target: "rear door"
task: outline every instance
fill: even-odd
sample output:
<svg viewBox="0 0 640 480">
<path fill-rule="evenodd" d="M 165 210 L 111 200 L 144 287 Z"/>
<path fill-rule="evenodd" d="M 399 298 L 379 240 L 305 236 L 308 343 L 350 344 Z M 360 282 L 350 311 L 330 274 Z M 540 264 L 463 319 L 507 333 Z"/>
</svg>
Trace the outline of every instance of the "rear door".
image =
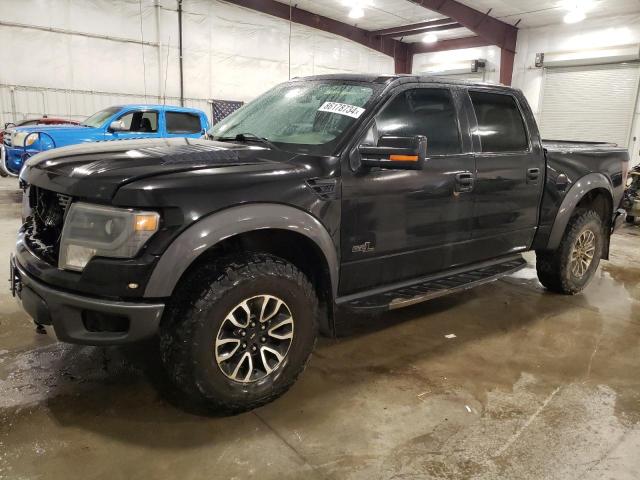
<svg viewBox="0 0 640 480">
<path fill-rule="evenodd" d="M 342 170 L 342 200 L 341 253 L 342 261 L 340 294 L 349 294 L 400 281 L 412 279 L 450 267 L 460 262 L 459 255 L 470 238 L 473 209 L 472 182 L 474 163 L 467 119 L 459 98 L 466 92 L 441 86 L 413 86 L 405 87 L 394 94 L 376 115 L 358 144 L 375 145 L 382 135 L 403 136 L 425 135 L 428 142 L 427 160 L 423 171 L 408 170 L 372 169 L 368 171 L 354 171 L 348 163 Z"/>
<path fill-rule="evenodd" d="M 509 91 L 485 88 L 477 90 L 470 88 L 468 100 L 475 116 L 473 129 L 476 164 L 476 175 L 474 195 L 474 216 L 472 234 L 472 246 L 467 253 L 469 263 L 529 249 L 538 225 L 538 214 L 544 181 L 545 161 L 537 129 L 528 127 L 535 124 L 531 113 L 524 99 Z"/>
<path fill-rule="evenodd" d="M 201 117 L 197 113 L 166 110 L 164 114 L 165 118 L 166 137 L 187 137 L 196 138 L 206 133 L 202 124 Z"/>
</svg>

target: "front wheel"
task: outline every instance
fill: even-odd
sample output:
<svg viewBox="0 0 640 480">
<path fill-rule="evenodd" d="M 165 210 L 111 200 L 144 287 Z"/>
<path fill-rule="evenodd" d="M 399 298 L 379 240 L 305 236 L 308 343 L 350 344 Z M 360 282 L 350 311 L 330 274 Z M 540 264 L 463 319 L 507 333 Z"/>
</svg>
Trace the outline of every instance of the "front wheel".
<svg viewBox="0 0 640 480">
<path fill-rule="evenodd" d="M 238 413 L 252 409 L 269 402 L 281 395 L 293 384 L 305 366 L 315 343 L 318 329 L 317 314 L 317 299 L 311 283 L 295 266 L 278 257 L 262 254 L 221 260 L 217 266 L 206 265 L 193 272 L 181 286 L 175 302 L 169 308 L 161 326 L 160 342 L 163 361 L 173 383 L 195 403 L 217 413 Z"/>
<path fill-rule="evenodd" d="M 604 231 L 601 218 L 596 212 L 589 210 L 574 215 L 567 226 L 565 234 L 557 250 L 552 252 L 536 251 L 536 262 L 537 274 L 540 281 L 547 289 L 554 292 L 572 295 L 581 292 L 593 277 L 598 267 L 604 245 Z"/>
</svg>

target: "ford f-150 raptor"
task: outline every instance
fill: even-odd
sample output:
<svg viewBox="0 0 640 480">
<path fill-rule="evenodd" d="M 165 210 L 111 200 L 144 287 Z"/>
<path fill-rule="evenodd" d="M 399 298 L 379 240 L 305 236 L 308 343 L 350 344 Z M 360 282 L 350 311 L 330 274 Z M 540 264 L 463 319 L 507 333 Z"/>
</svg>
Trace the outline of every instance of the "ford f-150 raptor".
<svg viewBox="0 0 640 480">
<path fill-rule="evenodd" d="M 274 88 L 212 127 L 207 138 L 129 140 L 68 147 L 38 154 L 28 161 L 19 178 L 24 192 L 23 220 L 11 266 L 11 288 L 38 325 L 52 325 L 59 340 L 90 345 L 120 344 L 158 335 L 163 362 L 171 379 L 187 397 L 218 411 L 238 412 L 260 406 L 285 392 L 303 370 L 319 332 L 330 334 L 354 312 L 377 312 L 402 307 L 487 282 L 516 271 L 526 263 L 520 253 L 535 249 L 539 281 L 550 291 L 566 294 L 579 293 L 593 276 L 600 260 L 608 258 L 610 234 L 625 218 L 620 206 L 627 176 L 628 152 L 611 144 L 542 141 L 530 107 L 520 91 L 506 87 L 413 76 L 336 75 L 295 79 Z"/>
</svg>

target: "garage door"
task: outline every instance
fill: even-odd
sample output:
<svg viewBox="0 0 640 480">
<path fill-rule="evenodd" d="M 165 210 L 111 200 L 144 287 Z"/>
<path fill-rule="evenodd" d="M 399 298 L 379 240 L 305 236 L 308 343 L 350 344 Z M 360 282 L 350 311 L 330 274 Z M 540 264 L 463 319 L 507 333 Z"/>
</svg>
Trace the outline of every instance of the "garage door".
<svg viewBox="0 0 640 480">
<path fill-rule="evenodd" d="M 540 117 L 540 125 L 543 138 L 559 140 L 594 141 L 614 142 L 621 146 L 627 147 L 633 119 L 640 75 L 640 65 L 636 63 L 624 64 L 600 65 L 570 67 L 546 68 Z"/>
</svg>

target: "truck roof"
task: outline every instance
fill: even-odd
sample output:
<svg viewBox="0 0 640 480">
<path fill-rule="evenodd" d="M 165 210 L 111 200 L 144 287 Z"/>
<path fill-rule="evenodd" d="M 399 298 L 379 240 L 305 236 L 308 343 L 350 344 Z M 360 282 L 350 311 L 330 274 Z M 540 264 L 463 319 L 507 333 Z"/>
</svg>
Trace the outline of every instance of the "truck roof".
<svg viewBox="0 0 640 480">
<path fill-rule="evenodd" d="M 507 90 L 516 90 L 511 87 L 499 84 L 484 82 L 478 82 L 427 75 L 407 74 L 385 74 L 381 75 L 369 74 L 326 74 L 313 76 L 299 77 L 292 79 L 294 81 L 319 80 L 351 81 L 368 83 L 385 84 L 415 82 L 454 85 L 466 85 L 470 86 L 477 85 L 498 87 Z"/>
<path fill-rule="evenodd" d="M 154 104 L 121 104 L 119 105 L 114 105 L 113 108 L 138 108 L 142 109 L 151 108 L 179 111 L 196 112 L 201 112 L 201 110 L 197 108 L 191 107 L 184 107 L 172 105 Z"/>
</svg>

